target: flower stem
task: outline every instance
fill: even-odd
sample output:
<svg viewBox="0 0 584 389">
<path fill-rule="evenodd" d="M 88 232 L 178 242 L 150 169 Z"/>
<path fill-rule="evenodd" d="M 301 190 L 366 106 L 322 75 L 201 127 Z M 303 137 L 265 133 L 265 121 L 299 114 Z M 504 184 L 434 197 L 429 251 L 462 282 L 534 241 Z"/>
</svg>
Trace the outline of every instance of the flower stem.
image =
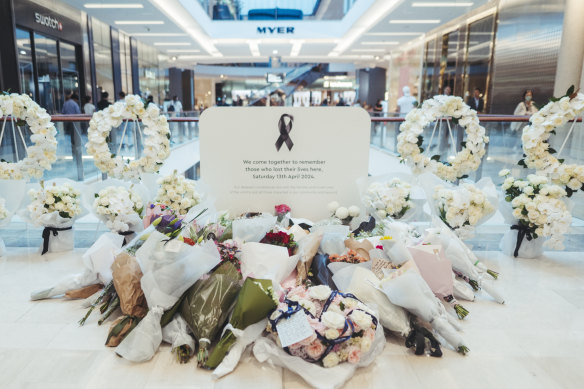
<svg viewBox="0 0 584 389">
<path fill-rule="evenodd" d="M 478 282 L 475 280 L 471 279 L 468 281 L 471 287 L 476 291 L 480 290 L 480 288 Z"/>
<path fill-rule="evenodd" d="M 178 347 L 177 347 L 172 350 L 174 353 L 175 351 L 177 355 L 177 359 L 179 363 L 184 364 L 188 362 L 193 354 L 191 349 L 190 346 L 186 345 L 182 345 Z"/>
<path fill-rule="evenodd" d="M 208 358 L 208 351 L 207 347 L 209 346 L 208 342 L 202 341 L 203 342 L 199 342 L 199 349 L 197 355 L 197 364 L 199 367 L 203 367 L 206 362 Z"/>
<path fill-rule="evenodd" d="M 492 277 L 495 279 L 498 279 L 499 273 L 490 269 L 487 269 L 487 273 Z"/>
<path fill-rule="evenodd" d="M 79 321 L 79 325 L 82 326 L 84 325 L 87 319 L 91 314 L 94 309 L 102 302 L 106 295 L 108 295 L 113 288 L 114 290 L 113 281 L 112 281 L 107 285 L 105 286 L 102 292 L 89 308 L 85 316 Z"/>
<path fill-rule="evenodd" d="M 104 324 L 103 323 L 120 305 L 120 301 L 118 296 L 116 295 L 113 299 L 103 317 L 98 321 L 98 325 Z"/>
<path fill-rule="evenodd" d="M 463 355 L 466 355 L 470 350 L 469 348 L 463 345 L 459 346 L 457 351 Z"/>
<path fill-rule="evenodd" d="M 454 309 L 459 319 L 464 319 L 469 313 L 469 311 L 461 305 L 459 304 L 455 304 L 454 307 Z"/>
</svg>

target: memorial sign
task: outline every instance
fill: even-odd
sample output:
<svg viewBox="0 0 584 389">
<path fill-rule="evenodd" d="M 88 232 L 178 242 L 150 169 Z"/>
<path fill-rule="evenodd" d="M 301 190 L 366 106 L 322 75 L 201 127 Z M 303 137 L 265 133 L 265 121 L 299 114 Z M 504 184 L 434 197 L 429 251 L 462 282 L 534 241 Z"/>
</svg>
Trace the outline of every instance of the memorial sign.
<svg viewBox="0 0 584 389">
<path fill-rule="evenodd" d="M 345 107 L 216 107 L 207 110 L 201 115 L 200 128 L 201 179 L 208 185 L 219 209 L 226 209 L 235 214 L 253 211 L 273 212 L 275 205 L 285 203 L 292 208 L 293 214 L 318 220 L 329 216 L 326 205 L 333 200 L 347 206 L 360 204 L 355 180 L 368 174 L 370 127 L 370 116 L 361 108 Z"/>
</svg>

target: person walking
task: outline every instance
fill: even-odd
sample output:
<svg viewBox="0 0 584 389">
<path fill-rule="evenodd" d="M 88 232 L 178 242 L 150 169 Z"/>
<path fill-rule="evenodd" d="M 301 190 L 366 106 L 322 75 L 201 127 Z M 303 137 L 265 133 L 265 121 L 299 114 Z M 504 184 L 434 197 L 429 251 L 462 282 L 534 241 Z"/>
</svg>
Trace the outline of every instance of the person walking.
<svg viewBox="0 0 584 389">
<path fill-rule="evenodd" d="M 62 109 L 62 113 L 66 115 L 77 115 L 81 114 L 81 112 L 79 104 L 79 97 L 77 94 L 73 93 L 65 102 Z"/>
<path fill-rule="evenodd" d="M 112 104 L 108 101 L 109 95 L 109 93 L 105 91 L 101 93 L 101 99 L 97 104 L 97 110 L 100 111 L 107 108 L 107 107 Z"/>
<path fill-rule="evenodd" d="M 467 105 L 469 105 L 471 109 L 473 109 L 478 113 L 483 113 L 484 109 L 484 101 L 482 97 L 481 96 L 481 92 L 482 92 L 479 87 L 475 88 L 473 92 L 473 96 L 468 99 L 467 101 Z"/>
</svg>

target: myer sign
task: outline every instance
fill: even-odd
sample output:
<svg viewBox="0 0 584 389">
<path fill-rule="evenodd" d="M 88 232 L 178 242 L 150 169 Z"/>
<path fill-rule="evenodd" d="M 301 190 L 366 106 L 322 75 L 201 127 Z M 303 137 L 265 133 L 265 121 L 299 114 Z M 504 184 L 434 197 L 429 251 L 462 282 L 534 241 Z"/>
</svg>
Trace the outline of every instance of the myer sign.
<svg viewBox="0 0 584 389">
<path fill-rule="evenodd" d="M 258 26 L 256 30 L 258 34 L 294 34 L 294 31 L 295 27 L 289 26 L 276 26 L 272 27 L 268 26 Z"/>
<path fill-rule="evenodd" d="M 61 31 L 62 31 L 63 27 L 61 22 L 60 22 L 56 19 L 50 16 L 39 14 L 41 13 L 35 12 L 35 22 L 44 26 Z"/>
</svg>

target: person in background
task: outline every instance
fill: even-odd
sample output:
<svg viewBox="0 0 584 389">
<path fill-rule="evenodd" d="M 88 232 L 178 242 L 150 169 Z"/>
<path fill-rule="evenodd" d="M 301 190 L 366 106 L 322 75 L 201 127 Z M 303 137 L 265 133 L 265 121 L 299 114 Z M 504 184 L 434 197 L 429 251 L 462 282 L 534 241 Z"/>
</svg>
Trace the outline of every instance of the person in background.
<svg viewBox="0 0 584 389">
<path fill-rule="evenodd" d="M 443 92 L 443 94 L 447 96 L 451 96 L 452 95 L 452 91 L 451 87 L 447 85 L 444 89 Z"/>
<path fill-rule="evenodd" d="M 516 116 L 530 116 L 539 111 L 535 105 L 533 101 L 533 94 L 532 90 L 528 89 L 524 91 L 522 100 L 515 109 L 514 114 Z"/>
<path fill-rule="evenodd" d="M 154 103 L 153 97 L 152 95 L 148 95 L 147 100 L 146 98 L 145 108 L 147 108 L 149 104 Z"/>
<path fill-rule="evenodd" d="M 375 116 L 382 116 L 383 110 L 383 108 L 382 99 L 378 99 L 376 104 L 373 108 L 373 109 Z"/>
<path fill-rule="evenodd" d="M 116 100 L 122 102 L 125 101 L 126 96 L 125 92 L 121 91 L 118 94 L 118 100 Z"/>
<path fill-rule="evenodd" d="M 175 114 L 175 116 L 179 116 L 183 109 L 182 107 L 182 103 L 179 101 L 177 96 L 175 95 L 174 95 L 171 103 L 168 108 L 169 112 L 174 112 Z M 172 111 L 171 109 L 172 106 Z"/>
<path fill-rule="evenodd" d="M 411 96 L 411 94 L 409 86 L 404 86 L 402 89 L 403 95 L 397 101 L 397 111 L 401 117 L 404 117 L 415 107 L 416 99 L 415 97 Z"/>
<path fill-rule="evenodd" d="M 328 106 L 328 98 L 324 98 L 326 99 L 323 99 L 320 105 L 323 106 Z"/>
<path fill-rule="evenodd" d="M 484 101 L 481 96 L 481 91 L 478 87 L 474 89 L 473 94 L 467 101 L 467 105 L 469 105 L 471 109 L 473 109 L 478 113 L 482 113 L 484 109 Z"/>
<path fill-rule="evenodd" d="M 91 96 L 85 96 L 84 98 L 83 113 L 87 115 L 93 115 L 93 112 L 94 114 L 96 108 L 91 102 L 92 99 Z"/>
<path fill-rule="evenodd" d="M 337 106 L 346 106 L 346 105 L 343 98 L 341 97 L 339 101 L 336 105 Z"/>
<path fill-rule="evenodd" d="M 109 95 L 109 93 L 104 91 L 104 92 L 101 93 L 101 99 L 97 104 L 97 110 L 99 111 L 107 108 L 107 107 L 112 104 L 108 101 Z"/>
<path fill-rule="evenodd" d="M 62 113 L 66 115 L 77 115 L 81 114 L 81 111 L 79 105 L 79 97 L 77 94 L 73 93 L 65 102 L 62 109 Z"/>
</svg>

